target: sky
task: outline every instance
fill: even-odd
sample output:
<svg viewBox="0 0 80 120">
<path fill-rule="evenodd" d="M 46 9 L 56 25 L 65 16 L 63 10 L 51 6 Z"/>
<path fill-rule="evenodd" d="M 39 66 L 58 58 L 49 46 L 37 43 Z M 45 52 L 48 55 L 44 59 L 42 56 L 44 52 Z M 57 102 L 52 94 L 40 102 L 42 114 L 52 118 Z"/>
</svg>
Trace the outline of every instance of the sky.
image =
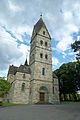
<svg viewBox="0 0 80 120">
<path fill-rule="evenodd" d="M 80 36 L 80 0 L 35 0 L 0 0 L 0 76 L 4 76 L 6 77 L 8 72 L 9 66 L 13 64 L 13 65 L 18 66 L 25 63 L 26 58 L 27 58 L 29 62 L 30 43 L 30 41 L 32 33 L 33 28 L 35 24 L 40 18 L 40 14 L 42 13 L 42 17 L 44 22 L 46 25 L 52 39 L 51 45 L 52 47 L 52 69 L 53 71 L 57 69 L 64 63 L 75 61 L 75 54 L 71 48 L 71 43 L 73 43 L 76 39 L 77 41 L 77 36 Z"/>
</svg>

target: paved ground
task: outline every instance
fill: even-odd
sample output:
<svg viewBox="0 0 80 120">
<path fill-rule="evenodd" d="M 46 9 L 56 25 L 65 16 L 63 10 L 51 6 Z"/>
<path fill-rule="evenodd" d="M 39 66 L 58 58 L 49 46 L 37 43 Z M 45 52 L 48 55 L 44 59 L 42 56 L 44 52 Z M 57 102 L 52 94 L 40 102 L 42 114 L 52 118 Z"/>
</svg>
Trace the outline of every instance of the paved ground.
<svg viewBox="0 0 80 120">
<path fill-rule="evenodd" d="M 18 106 L 8 107 L 0 108 L 0 120 L 80 120 L 80 103 L 72 103 L 74 104 L 69 104 L 53 105 L 24 105 Z"/>
</svg>

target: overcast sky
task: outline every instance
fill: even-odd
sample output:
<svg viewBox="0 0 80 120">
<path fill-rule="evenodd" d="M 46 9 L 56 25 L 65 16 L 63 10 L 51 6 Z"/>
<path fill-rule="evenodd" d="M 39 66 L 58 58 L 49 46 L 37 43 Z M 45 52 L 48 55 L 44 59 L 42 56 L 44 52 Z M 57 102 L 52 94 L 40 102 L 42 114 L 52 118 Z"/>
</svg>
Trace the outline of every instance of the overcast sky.
<svg viewBox="0 0 80 120">
<path fill-rule="evenodd" d="M 7 76 L 7 72 L 9 67 L 9 65 L 13 64 L 17 66 L 21 65 L 19 64 L 24 64 L 26 58 L 26 56 L 29 62 L 29 60 L 30 40 L 32 32 L 33 27 L 35 23 L 39 20 L 41 12 L 42 12 L 43 16 L 42 18 L 46 25 L 51 36 L 52 40 L 52 61 L 53 65 L 52 69 L 54 70 L 60 67 L 61 64 L 76 60 L 75 59 L 75 55 L 73 51 L 71 49 L 71 43 L 72 43 L 78 38 L 76 37 L 80 35 L 80 0 L 0 0 L 0 76 Z"/>
</svg>

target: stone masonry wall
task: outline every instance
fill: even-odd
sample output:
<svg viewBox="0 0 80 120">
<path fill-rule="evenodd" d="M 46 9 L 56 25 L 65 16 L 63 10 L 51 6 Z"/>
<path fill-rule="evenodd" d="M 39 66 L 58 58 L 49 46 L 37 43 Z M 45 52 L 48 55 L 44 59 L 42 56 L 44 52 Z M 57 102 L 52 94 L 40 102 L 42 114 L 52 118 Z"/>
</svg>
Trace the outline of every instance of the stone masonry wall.
<svg viewBox="0 0 80 120">
<path fill-rule="evenodd" d="M 19 71 L 16 75 L 16 80 L 14 82 L 15 86 L 14 87 L 14 92 L 12 100 L 13 103 L 17 103 L 20 104 L 18 103 L 24 104 L 28 104 L 29 103 L 29 99 L 30 85 L 30 75 L 28 74 L 25 75 L 25 78 L 23 78 L 23 73 L 19 73 Z M 21 90 L 22 86 L 22 83 L 25 83 L 25 90 L 23 91 Z"/>
<path fill-rule="evenodd" d="M 32 103 L 36 103 L 40 102 L 40 87 L 42 87 L 42 86 L 46 88 L 48 90 L 48 94 L 46 98 L 47 100 L 48 101 L 44 100 L 47 102 L 51 102 L 52 100 L 52 82 L 46 82 L 35 80 L 33 81 L 32 82 L 32 88 L 31 86 L 32 90 L 32 95 L 31 93 L 32 97 Z"/>
</svg>

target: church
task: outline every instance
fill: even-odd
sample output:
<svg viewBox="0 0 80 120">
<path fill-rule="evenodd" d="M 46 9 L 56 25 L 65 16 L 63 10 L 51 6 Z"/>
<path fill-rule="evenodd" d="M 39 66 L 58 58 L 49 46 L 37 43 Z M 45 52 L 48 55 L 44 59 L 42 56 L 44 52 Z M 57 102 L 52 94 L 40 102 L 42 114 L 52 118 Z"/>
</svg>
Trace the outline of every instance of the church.
<svg viewBox="0 0 80 120">
<path fill-rule="evenodd" d="M 7 100 L 12 103 L 23 104 L 29 104 L 46 103 L 53 103 L 51 104 L 59 103 L 59 88 L 58 79 L 56 75 L 52 72 L 52 63 L 51 46 L 51 38 L 47 28 L 42 18 L 42 16 L 34 26 L 33 30 L 30 44 L 31 44 L 30 48 L 29 63 L 28 65 L 27 60 L 27 58 L 24 64 L 25 65 L 19 65 L 21 66 L 17 67 L 13 65 L 9 66 L 8 75 L 8 80 L 11 84 L 11 88 L 9 93 L 7 97 Z"/>
</svg>

